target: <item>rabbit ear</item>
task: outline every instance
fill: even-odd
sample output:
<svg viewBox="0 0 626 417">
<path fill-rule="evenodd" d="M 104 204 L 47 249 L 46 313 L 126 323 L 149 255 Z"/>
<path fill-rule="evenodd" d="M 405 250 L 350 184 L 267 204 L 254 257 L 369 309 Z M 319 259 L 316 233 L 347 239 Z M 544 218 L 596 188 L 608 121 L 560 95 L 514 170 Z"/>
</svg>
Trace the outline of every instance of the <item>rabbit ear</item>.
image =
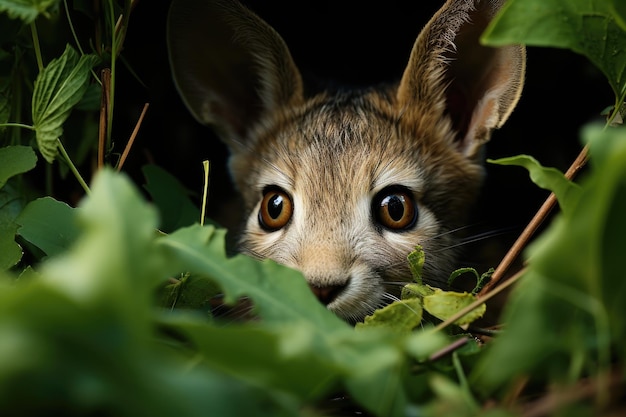
<svg viewBox="0 0 626 417">
<path fill-rule="evenodd" d="M 399 101 L 404 110 L 423 112 L 427 109 L 435 112 L 437 117 L 449 117 L 458 149 L 469 158 L 475 158 L 483 144 L 489 140 L 492 130 L 501 126 L 507 119 L 517 103 L 522 90 L 525 68 L 525 49 L 521 46 L 509 46 L 501 48 L 492 48 L 480 45 L 479 37 L 505 0 L 448 0 L 420 33 L 415 43 L 397 93 Z"/>
<path fill-rule="evenodd" d="M 170 63 L 176 85 L 186 105 L 197 120 L 201 123 L 215 126 L 229 147 L 245 146 L 245 141 L 252 130 L 263 118 L 283 107 L 302 101 L 302 84 L 301 77 L 282 38 L 264 21 L 236 1 L 174 0 L 171 6 L 168 18 L 167 34 Z"/>
</svg>

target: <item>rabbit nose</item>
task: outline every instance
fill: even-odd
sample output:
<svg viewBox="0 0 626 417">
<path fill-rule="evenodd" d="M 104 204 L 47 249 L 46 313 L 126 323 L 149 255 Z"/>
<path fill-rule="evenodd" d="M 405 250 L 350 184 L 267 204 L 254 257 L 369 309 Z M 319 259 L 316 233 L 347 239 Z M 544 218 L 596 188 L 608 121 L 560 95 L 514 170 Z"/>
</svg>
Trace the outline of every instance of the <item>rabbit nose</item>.
<svg viewBox="0 0 626 417">
<path fill-rule="evenodd" d="M 322 304 L 327 305 L 337 298 L 338 295 L 347 287 L 348 283 L 347 282 L 343 284 L 333 285 L 319 286 L 310 284 L 309 286 L 311 290 Z"/>
</svg>

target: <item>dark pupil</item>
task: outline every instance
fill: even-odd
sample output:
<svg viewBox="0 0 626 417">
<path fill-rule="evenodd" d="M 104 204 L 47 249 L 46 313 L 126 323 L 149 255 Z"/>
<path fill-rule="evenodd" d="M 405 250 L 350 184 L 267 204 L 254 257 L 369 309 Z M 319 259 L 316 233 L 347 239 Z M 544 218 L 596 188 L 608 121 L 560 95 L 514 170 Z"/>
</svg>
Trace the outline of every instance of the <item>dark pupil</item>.
<svg viewBox="0 0 626 417">
<path fill-rule="evenodd" d="M 404 208 L 403 199 L 399 196 L 393 195 L 388 197 L 382 202 L 387 204 L 387 209 L 390 217 L 395 221 L 399 221 L 403 217 L 404 213 Z"/>
<path fill-rule="evenodd" d="M 280 194 L 276 194 L 269 200 L 268 205 L 268 213 L 273 219 L 277 219 L 280 215 L 282 211 L 283 207 L 283 198 Z"/>
</svg>

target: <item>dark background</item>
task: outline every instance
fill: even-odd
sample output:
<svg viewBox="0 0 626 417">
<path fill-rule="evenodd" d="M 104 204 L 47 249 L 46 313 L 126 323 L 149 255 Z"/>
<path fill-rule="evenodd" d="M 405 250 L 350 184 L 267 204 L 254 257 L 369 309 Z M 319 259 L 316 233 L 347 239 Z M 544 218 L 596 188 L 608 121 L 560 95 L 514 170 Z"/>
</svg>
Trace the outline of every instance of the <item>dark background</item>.
<svg viewBox="0 0 626 417">
<path fill-rule="evenodd" d="M 149 101 L 150 107 L 128 162 L 128 171 L 141 182 L 140 166 L 151 161 L 166 169 L 199 194 L 202 187 L 202 160 L 209 159 L 212 165 L 209 205 L 210 215 L 229 226 L 233 224 L 231 214 L 232 187 L 225 166 L 227 151 L 208 128 L 201 126 L 190 116 L 177 94 L 170 78 L 165 40 L 165 24 L 169 0 L 144 0 L 139 2 L 132 15 L 123 55 L 145 86 L 140 85 L 125 69 L 119 72 L 115 125 L 119 135 L 129 135 L 144 103 Z M 369 85 L 400 78 L 417 33 L 444 1 L 402 1 L 368 2 L 345 0 L 341 1 L 247 1 L 247 5 L 274 27 L 284 37 L 301 72 L 351 85 Z M 579 128 L 590 120 L 600 118 L 599 113 L 614 101 L 612 93 L 602 74 L 583 57 L 566 50 L 529 47 L 526 86 L 518 106 L 505 126 L 494 134 L 486 149 L 486 157 L 493 158 L 522 154 L 533 155 L 545 165 L 566 170 L 580 150 Z M 475 254 L 470 262 L 484 262 L 493 266 L 540 206 L 547 193 L 533 185 L 522 168 L 487 165 L 488 178 L 472 221 L 472 233 L 495 231 L 507 232 L 468 248 Z"/>
</svg>

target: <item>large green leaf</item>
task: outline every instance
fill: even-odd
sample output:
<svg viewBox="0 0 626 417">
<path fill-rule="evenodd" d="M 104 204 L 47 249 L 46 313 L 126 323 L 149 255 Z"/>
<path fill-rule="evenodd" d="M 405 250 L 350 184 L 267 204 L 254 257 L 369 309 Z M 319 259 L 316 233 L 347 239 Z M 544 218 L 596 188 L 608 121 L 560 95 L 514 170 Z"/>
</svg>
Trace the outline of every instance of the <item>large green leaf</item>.
<svg viewBox="0 0 626 417">
<path fill-rule="evenodd" d="M 154 209 L 142 200 L 137 190 L 122 176 L 104 170 L 95 179 L 91 195 L 77 211 L 83 233 L 72 248 L 41 265 L 37 276 L 8 284 L 4 276 L 0 278 L 0 405 L 3 415 L 77 415 L 156 416 L 160 417 L 216 415 L 230 417 L 245 415 L 274 416 L 296 415 L 295 403 L 274 396 L 271 391 L 253 387 L 217 369 L 211 369 L 186 355 L 183 349 L 176 350 L 158 343 L 153 313 L 153 292 L 157 283 L 163 281 L 168 271 L 166 258 L 155 242 L 156 213 Z"/>
<path fill-rule="evenodd" d="M 57 9 L 60 2 L 60 0 L 0 0 L 0 12 L 8 13 L 8 16 L 14 19 L 20 19 L 27 24 L 32 23 L 39 15 L 43 15 L 49 17 L 49 11 Z"/>
<path fill-rule="evenodd" d="M 57 139 L 63 134 L 63 125 L 73 108 L 81 99 L 87 88 L 87 83 L 91 69 L 98 59 L 95 55 L 85 55 L 81 56 L 68 44 L 62 56 L 52 61 L 40 72 L 35 81 L 32 102 L 32 116 L 35 129 L 37 142 L 40 152 L 49 163 L 53 162 L 58 153 L 58 146 Z"/>
<path fill-rule="evenodd" d="M 328 330 L 344 329 L 347 325 L 321 305 L 309 289 L 301 273 L 277 264 L 269 259 L 261 262 L 242 255 L 238 255 L 230 258 L 226 257 L 224 239 L 226 231 L 215 227 L 194 225 L 177 231 L 158 241 L 167 250 L 171 257 L 177 259 L 182 272 L 189 272 L 211 277 L 220 285 L 224 292 L 226 302 L 231 303 L 242 297 L 251 297 L 259 314 L 268 322 L 307 322 L 323 327 Z"/>
<path fill-rule="evenodd" d="M 28 171 L 35 167 L 37 158 L 31 147 L 25 146 L 7 146 L 9 147 L 0 148 L 0 189 L 4 186 L 7 180 L 11 177 Z"/>
<path fill-rule="evenodd" d="M 623 12 L 623 0 L 613 0 L 615 5 L 621 5 L 613 9 L 610 0 L 509 0 L 487 29 L 482 38 L 488 45 L 497 46 L 508 44 L 523 44 L 535 46 L 566 48 L 584 55 L 604 73 L 617 98 L 626 94 L 626 33 L 616 20 L 623 14 L 616 14 L 616 10 Z"/>
</svg>

